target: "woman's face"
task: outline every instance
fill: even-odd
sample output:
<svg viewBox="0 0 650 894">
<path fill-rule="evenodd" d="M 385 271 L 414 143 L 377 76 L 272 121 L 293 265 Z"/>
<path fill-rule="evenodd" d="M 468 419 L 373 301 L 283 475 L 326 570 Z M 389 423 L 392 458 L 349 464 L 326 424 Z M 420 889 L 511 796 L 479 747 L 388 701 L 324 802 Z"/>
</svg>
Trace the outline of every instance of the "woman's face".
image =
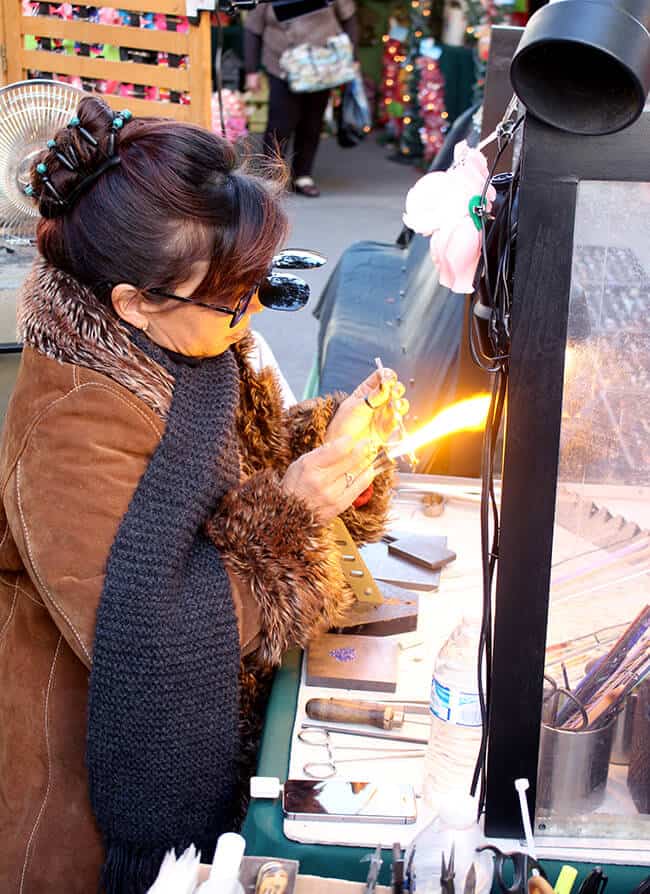
<svg viewBox="0 0 650 894">
<path fill-rule="evenodd" d="M 132 287 L 119 285 L 113 289 L 113 304 L 118 315 L 138 328 L 143 329 L 151 340 L 162 347 L 190 357 L 211 357 L 222 353 L 245 335 L 249 328 L 251 316 L 263 310 L 256 293 L 251 299 L 245 314 L 235 327 L 230 326 L 232 318 L 227 314 L 196 305 L 170 300 L 155 303 L 140 296 L 134 297 Z M 203 281 L 209 266 L 208 262 L 199 262 L 192 267 L 191 277 L 173 289 L 173 294 L 183 297 L 190 297 Z M 223 306 L 234 306 L 240 296 L 236 294 L 230 302 L 215 298 L 214 303 Z M 201 300 L 206 304 L 212 304 L 208 295 Z M 131 291 L 125 295 L 124 288 Z"/>
</svg>

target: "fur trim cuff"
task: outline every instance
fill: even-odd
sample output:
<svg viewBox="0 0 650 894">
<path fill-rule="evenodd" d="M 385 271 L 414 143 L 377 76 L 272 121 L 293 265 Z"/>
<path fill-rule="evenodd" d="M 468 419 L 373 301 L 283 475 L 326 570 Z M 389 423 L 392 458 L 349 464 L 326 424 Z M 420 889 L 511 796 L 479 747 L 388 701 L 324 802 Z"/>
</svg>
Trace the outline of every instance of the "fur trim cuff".
<svg viewBox="0 0 650 894">
<path fill-rule="evenodd" d="M 267 470 L 256 474 L 224 496 L 217 512 L 207 526 L 207 533 L 218 548 L 227 567 L 248 581 L 261 610 L 261 643 L 258 654 L 263 664 L 279 665 L 284 651 L 294 646 L 304 647 L 314 635 L 338 624 L 352 603 L 353 597 L 343 578 L 336 548 L 330 530 L 319 523 L 303 501 L 283 491 L 278 473 Z"/>
<path fill-rule="evenodd" d="M 286 411 L 286 419 L 289 436 L 289 446 L 294 459 L 322 445 L 328 425 L 346 396 L 340 392 L 325 397 L 309 399 L 293 406 Z"/>
</svg>

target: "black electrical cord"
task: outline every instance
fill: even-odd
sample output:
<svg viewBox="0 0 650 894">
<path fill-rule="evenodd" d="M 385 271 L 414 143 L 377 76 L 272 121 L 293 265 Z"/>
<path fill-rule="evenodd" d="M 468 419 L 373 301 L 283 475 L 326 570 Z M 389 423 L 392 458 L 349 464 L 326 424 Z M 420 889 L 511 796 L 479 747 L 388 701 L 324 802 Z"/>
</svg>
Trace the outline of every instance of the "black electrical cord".
<svg viewBox="0 0 650 894">
<path fill-rule="evenodd" d="M 491 675 L 493 651 L 492 632 L 492 597 L 494 578 L 499 552 L 500 519 L 494 486 L 494 468 L 497 444 L 506 402 L 509 363 L 511 294 L 510 285 L 513 238 L 513 213 L 515 177 L 511 178 L 506 205 L 500 217 L 497 250 L 498 264 L 493 285 L 491 279 L 488 253 L 485 203 L 487 192 L 502 154 L 523 120 L 523 115 L 513 125 L 506 138 L 501 140 L 482 193 L 479 212 L 482 225 L 481 268 L 479 274 L 490 311 L 488 334 L 493 353 L 489 356 L 476 341 L 476 333 L 472 324 L 475 307 L 481 296 L 475 290 L 470 307 L 469 346 L 472 357 L 480 367 L 494 376 L 490 405 L 484 434 L 481 475 L 482 479 L 480 516 L 482 565 L 482 619 L 477 660 L 478 690 L 482 724 L 481 741 L 474 770 L 470 792 L 473 797 L 479 788 L 479 815 L 484 812 L 486 796 L 486 769 L 491 699 Z"/>
</svg>

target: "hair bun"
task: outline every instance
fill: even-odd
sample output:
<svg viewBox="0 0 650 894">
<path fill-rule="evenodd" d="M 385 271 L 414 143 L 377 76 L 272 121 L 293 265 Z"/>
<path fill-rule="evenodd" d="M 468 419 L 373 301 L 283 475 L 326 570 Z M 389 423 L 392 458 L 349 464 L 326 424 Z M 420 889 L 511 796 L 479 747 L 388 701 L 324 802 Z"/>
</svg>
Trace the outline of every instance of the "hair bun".
<svg viewBox="0 0 650 894">
<path fill-rule="evenodd" d="M 115 114 L 103 100 L 93 95 L 81 99 L 76 113 L 67 126 L 61 129 L 47 142 L 45 150 L 36 158 L 31 170 L 30 185 L 26 192 L 37 200 L 40 214 L 48 218 L 56 217 L 66 213 L 84 188 L 91 185 L 93 179 L 118 162 L 116 135 L 131 118 L 131 113 Z"/>
</svg>

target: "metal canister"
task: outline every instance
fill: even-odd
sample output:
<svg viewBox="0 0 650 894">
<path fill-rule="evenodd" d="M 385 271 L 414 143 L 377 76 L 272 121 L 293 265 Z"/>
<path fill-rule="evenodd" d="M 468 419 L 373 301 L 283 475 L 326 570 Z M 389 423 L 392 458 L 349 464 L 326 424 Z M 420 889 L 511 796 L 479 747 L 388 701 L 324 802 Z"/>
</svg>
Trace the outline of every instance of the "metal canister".
<svg viewBox="0 0 650 894">
<path fill-rule="evenodd" d="M 637 694 L 634 692 L 629 695 L 625 701 L 622 709 L 617 717 L 614 732 L 611 759 L 611 763 L 619 765 L 629 765 L 631 753 L 633 728 L 635 710 L 638 700 Z"/>
<path fill-rule="evenodd" d="M 601 729 L 582 731 L 556 729 L 543 723 L 541 732 L 538 789 L 538 803 L 543 809 L 558 813 L 580 813 L 591 812 L 601 805 L 605 796 L 616 718 Z"/>
</svg>

